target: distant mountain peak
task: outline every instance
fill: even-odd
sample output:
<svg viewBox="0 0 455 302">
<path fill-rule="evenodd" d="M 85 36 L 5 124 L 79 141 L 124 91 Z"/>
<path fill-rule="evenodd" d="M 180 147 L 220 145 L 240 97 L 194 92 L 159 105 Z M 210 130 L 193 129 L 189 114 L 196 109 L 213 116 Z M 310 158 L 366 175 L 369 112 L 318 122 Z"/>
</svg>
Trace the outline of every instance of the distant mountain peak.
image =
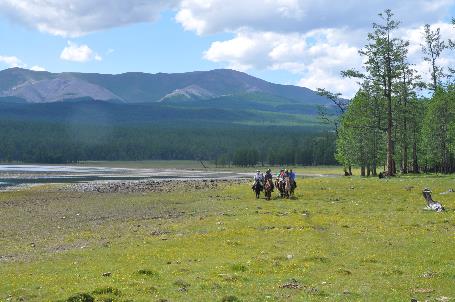
<svg viewBox="0 0 455 302">
<path fill-rule="evenodd" d="M 74 73 L 70 72 L 60 73 L 41 72 L 18 68 L 12 68 L 0 71 L 0 97 L 15 97 L 31 103 L 40 102 L 54 102 L 80 98 L 107 101 L 121 101 L 127 103 L 141 103 L 162 102 L 171 100 L 185 102 L 193 100 L 209 100 L 224 96 L 248 95 L 250 93 L 258 93 L 271 96 L 275 99 L 289 100 L 303 104 L 315 104 L 322 105 L 327 104 L 328 100 L 307 88 L 289 85 L 274 84 L 252 76 L 246 73 L 229 69 L 217 69 L 209 71 L 199 71 L 180 73 L 159 73 L 153 74 L 138 72 L 131 72 L 115 75 L 91 73 Z"/>
<path fill-rule="evenodd" d="M 56 77 L 42 80 L 29 79 L 0 93 L 0 96 L 5 97 L 15 97 L 24 99 L 29 102 L 34 103 L 63 101 L 67 99 L 74 99 L 88 97 L 97 100 L 104 100 L 102 101 L 112 100 L 121 101 L 122 99 L 105 88 L 89 83 L 70 74 L 62 74 Z"/>
</svg>

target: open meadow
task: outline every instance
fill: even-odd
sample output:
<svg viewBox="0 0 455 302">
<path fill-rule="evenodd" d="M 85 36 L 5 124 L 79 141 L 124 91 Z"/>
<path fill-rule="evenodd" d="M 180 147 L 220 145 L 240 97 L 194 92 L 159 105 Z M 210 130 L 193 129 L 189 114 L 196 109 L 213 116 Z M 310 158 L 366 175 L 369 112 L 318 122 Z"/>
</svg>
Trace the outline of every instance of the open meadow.
<svg viewBox="0 0 455 302">
<path fill-rule="evenodd" d="M 276 198 L 270 201 L 255 199 L 249 183 L 216 183 L 210 187 L 189 186 L 168 192 L 130 193 L 88 193 L 61 191 L 55 186 L 40 186 L 21 191 L 0 193 L 0 301 L 410 301 L 413 297 L 419 301 L 455 301 L 455 193 L 442 194 L 455 186 L 454 177 L 440 176 L 408 176 L 386 180 L 361 178 L 329 177 L 299 179 L 295 198 L 288 200 Z M 448 211 L 439 213 L 423 210 L 425 204 L 421 192 L 424 187 L 430 187 L 434 193 L 433 197 L 444 205 Z"/>
</svg>

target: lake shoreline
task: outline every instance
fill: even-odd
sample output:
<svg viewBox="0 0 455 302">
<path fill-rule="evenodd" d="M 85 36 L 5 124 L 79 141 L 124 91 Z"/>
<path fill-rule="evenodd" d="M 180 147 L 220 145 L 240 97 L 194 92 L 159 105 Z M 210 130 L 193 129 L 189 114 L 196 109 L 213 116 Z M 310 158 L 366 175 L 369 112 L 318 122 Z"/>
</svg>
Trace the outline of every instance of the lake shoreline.
<svg viewBox="0 0 455 302">
<path fill-rule="evenodd" d="M 237 185 L 252 181 L 248 178 L 223 178 L 221 179 L 151 179 L 128 181 L 124 181 L 120 180 L 116 181 L 96 181 L 84 183 L 80 183 L 66 184 L 59 187 L 58 191 L 71 192 L 77 192 L 114 193 L 134 193 L 167 192 L 167 193 L 175 191 L 181 192 L 185 192 L 206 189 L 214 189 L 224 185 Z"/>
</svg>

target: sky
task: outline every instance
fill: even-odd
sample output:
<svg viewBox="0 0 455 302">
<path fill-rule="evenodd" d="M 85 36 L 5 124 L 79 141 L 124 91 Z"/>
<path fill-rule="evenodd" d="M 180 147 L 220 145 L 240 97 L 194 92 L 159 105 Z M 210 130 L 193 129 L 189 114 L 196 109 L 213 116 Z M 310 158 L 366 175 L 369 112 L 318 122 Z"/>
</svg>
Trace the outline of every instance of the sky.
<svg viewBox="0 0 455 302">
<path fill-rule="evenodd" d="M 91 72 L 116 74 L 126 72 L 168 73 L 229 68 L 245 72 L 274 83 L 298 85 L 313 89 L 324 88 L 351 98 L 358 88 L 356 81 L 340 78 L 340 71 L 350 68 L 361 69 L 362 59 L 357 52 L 367 43 L 366 37 L 374 22 L 381 22 L 377 14 L 390 7 L 402 25 L 396 35 L 410 41 L 409 59 L 425 79 L 429 74 L 427 63 L 422 61 L 421 45 L 423 25 L 429 23 L 434 29 L 439 28 L 444 39 L 455 39 L 455 27 L 449 23 L 455 15 L 455 0 L 228 0 L 0 0 L 0 69 L 17 67 L 54 72 Z M 455 66 L 455 51 L 445 51 L 439 62 L 443 67 Z"/>
</svg>

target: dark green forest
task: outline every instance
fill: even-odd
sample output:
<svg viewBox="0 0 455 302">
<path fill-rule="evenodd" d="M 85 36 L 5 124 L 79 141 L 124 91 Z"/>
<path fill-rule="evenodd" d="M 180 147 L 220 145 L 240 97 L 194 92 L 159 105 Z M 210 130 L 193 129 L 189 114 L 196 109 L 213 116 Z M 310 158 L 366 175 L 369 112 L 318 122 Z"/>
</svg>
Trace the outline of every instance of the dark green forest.
<svg viewBox="0 0 455 302">
<path fill-rule="evenodd" d="M 72 163 L 89 160 L 212 160 L 219 166 L 251 166 L 259 164 L 287 164 L 322 165 L 335 164 L 335 137 L 326 126 L 322 125 L 317 116 L 317 105 L 276 96 L 257 93 L 249 93 L 233 96 L 226 96 L 208 100 L 177 101 L 150 103 L 124 104 L 81 99 L 49 103 L 28 103 L 12 98 L 4 98 L 0 100 L 0 161 L 6 162 L 49 163 Z"/>
<path fill-rule="evenodd" d="M 379 15 L 380 23 L 374 23 L 372 31 L 368 34 L 367 43 L 358 54 L 363 57 L 364 65 L 362 70 L 349 70 L 342 72 L 343 76 L 357 79 L 361 88 L 353 99 L 348 103 L 339 98 L 339 94 L 331 93 L 321 89 L 320 93 L 330 98 L 340 111 L 339 118 L 332 120 L 332 126 L 336 129 L 337 141 L 336 159 L 345 166 L 346 173 L 351 173 L 351 166 L 360 166 L 362 175 L 377 175 L 382 168 L 389 177 L 399 173 L 413 173 L 430 172 L 451 173 L 455 172 L 455 86 L 453 80 L 455 70 L 441 64 L 441 55 L 445 52 L 453 52 L 455 48 L 455 41 L 450 40 L 444 41 L 440 33 L 440 29 L 425 25 L 422 32 L 421 59 L 429 64 L 429 74 L 419 74 L 408 60 L 409 42 L 399 36 L 399 22 L 389 9 Z"/>
<path fill-rule="evenodd" d="M 326 134 L 302 127 L 280 126 L 254 126 L 207 122 L 181 121 L 141 124 L 137 125 L 125 124 L 108 125 L 104 124 L 90 124 L 35 121 L 16 121 L 0 121 L 0 161 L 9 162 L 14 161 L 36 163 L 73 163 L 86 160 L 213 160 L 220 166 L 232 165 L 251 166 L 260 163 L 318 165 L 336 163 L 334 156 L 335 142 L 333 134 Z"/>
</svg>

